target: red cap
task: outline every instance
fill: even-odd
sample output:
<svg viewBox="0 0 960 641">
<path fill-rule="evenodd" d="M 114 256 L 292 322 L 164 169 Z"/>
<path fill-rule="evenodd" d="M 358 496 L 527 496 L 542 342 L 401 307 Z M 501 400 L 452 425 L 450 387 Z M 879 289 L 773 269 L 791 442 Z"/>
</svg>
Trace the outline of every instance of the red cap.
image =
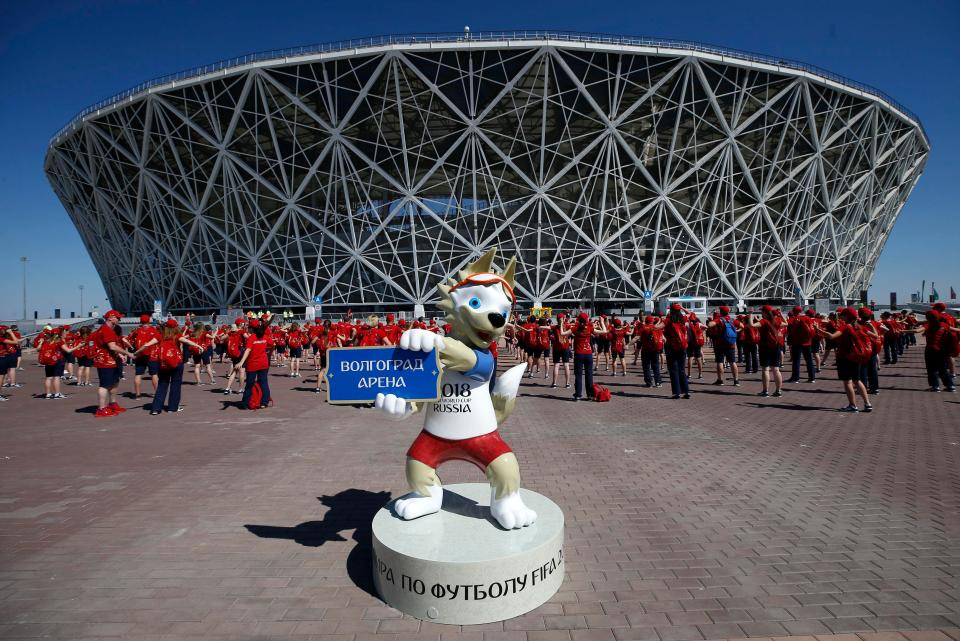
<svg viewBox="0 0 960 641">
<path fill-rule="evenodd" d="M 589 319 L 589 315 L 585 312 L 582 312 L 578 314 L 578 319 L 582 321 L 585 321 Z"/>
<path fill-rule="evenodd" d="M 771 305 L 767 304 L 762 306 L 762 312 L 765 313 L 771 313 L 773 312 L 773 308 Z"/>
<path fill-rule="evenodd" d="M 140 317 L 140 322 L 143 323 L 149 323 L 151 319 L 150 315 L 146 314 L 141 314 Z"/>
<path fill-rule="evenodd" d="M 671 310 L 680 311 L 682 311 L 682 307 L 681 304 L 677 303 L 673 303 L 670 307 Z"/>
<path fill-rule="evenodd" d="M 397 324 L 401 327 L 406 327 L 407 323 L 408 322 L 404 319 L 400 319 Z"/>
<path fill-rule="evenodd" d="M 729 315 L 730 309 L 729 307 L 725 305 L 721 305 L 719 308 L 719 312 L 721 316 L 725 316 Z"/>
<path fill-rule="evenodd" d="M 941 311 L 945 311 L 946 309 L 946 304 L 942 302 L 935 302 L 932 307 L 934 310 Z"/>
<path fill-rule="evenodd" d="M 873 313 L 871 309 L 867 307 L 861 307 L 858 311 L 858 316 L 863 320 L 868 320 L 873 317 Z"/>
<path fill-rule="evenodd" d="M 797 315 L 801 314 L 802 312 L 802 307 L 798 305 L 795 305 L 792 310 L 792 314 Z"/>
<path fill-rule="evenodd" d="M 814 317 L 816 316 L 816 312 L 814 308 L 810 308 L 806 311 L 806 315 L 810 317 Z"/>
<path fill-rule="evenodd" d="M 260 320 L 256 318 L 254 318 L 249 321 L 249 326 L 254 329 L 259 327 L 260 325 Z"/>
<path fill-rule="evenodd" d="M 621 319 L 617 318 L 613 320 L 613 323 L 615 327 L 620 327 L 621 325 Z"/>
<path fill-rule="evenodd" d="M 393 322 L 395 318 L 394 314 L 390 313 L 386 315 L 386 318 L 387 322 Z"/>
<path fill-rule="evenodd" d="M 171 328 L 179 326 L 175 318 L 170 318 L 166 320 L 165 325 L 167 327 L 171 327 Z"/>
<path fill-rule="evenodd" d="M 857 311 L 853 308 L 839 308 L 838 315 L 842 316 L 849 320 L 856 320 L 857 316 Z"/>
<path fill-rule="evenodd" d="M 238 325 L 242 325 L 246 322 L 244 318 L 240 317 L 238 317 L 234 322 L 234 324 Z"/>
<path fill-rule="evenodd" d="M 104 318 L 114 318 L 118 319 L 118 320 L 122 318 L 122 314 L 117 310 L 111 309 L 104 314 Z"/>
<path fill-rule="evenodd" d="M 691 321 L 698 321 L 698 318 L 695 312 L 690 312 L 688 319 Z"/>
<path fill-rule="evenodd" d="M 655 320 L 653 316 L 647 316 L 645 320 L 646 324 L 654 324 Z"/>
</svg>

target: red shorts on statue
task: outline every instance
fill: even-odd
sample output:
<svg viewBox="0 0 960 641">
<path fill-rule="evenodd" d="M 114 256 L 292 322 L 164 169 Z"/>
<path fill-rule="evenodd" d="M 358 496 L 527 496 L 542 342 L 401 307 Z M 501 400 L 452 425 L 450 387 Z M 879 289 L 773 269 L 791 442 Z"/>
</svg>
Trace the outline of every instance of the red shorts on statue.
<svg viewBox="0 0 960 641">
<path fill-rule="evenodd" d="M 450 460 L 460 460 L 473 463 L 483 470 L 493 461 L 500 456 L 513 451 L 500 436 L 496 430 L 486 434 L 471 438 L 459 440 L 449 440 L 438 437 L 425 431 L 421 432 L 407 452 L 407 456 L 435 469 L 441 464 Z"/>
</svg>

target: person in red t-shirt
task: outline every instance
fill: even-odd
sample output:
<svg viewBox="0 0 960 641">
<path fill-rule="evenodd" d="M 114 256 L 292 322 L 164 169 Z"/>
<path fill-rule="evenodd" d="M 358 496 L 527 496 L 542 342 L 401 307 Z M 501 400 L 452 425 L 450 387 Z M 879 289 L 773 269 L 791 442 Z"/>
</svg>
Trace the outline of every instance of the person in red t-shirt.
<svg viewBox="0 0 960 641">
<path fill-rule="evenodd" d="M 551 344 L 553 367 L 553 375 L 552 388 L 557 388 L 559 373 L 562 365 L 565 373 L 565 388 L 570 388 L 570 363 L 573 357 L 570 341 L 570 334 L 568 325 L 565 314 L 561 313 L 557 315 L 557 323 L 550 326 L 551 336 Z"/>
<path fill-rule="evenodd" d="M 340 340 L 337 328 L 330 320 L 325 320 L 321 328 L 315 335 L 313 339 L 313 346 L 319 356 L 320 370 L 319 368 L 316 383 L 315 393 L 319 394 L 322 390 L 322 383 L 325 383 L 327 370 L 327 350 L 330 348 L 335 348 L 340 346 Z"/>
<path fill-rule="evenodd" d="M 245 368 L 246 372 L 246 381 L 240 404 L 240 409 L 248 409 L 254 385 L 259 384 L 262 398 L 259 409 L 268 408 L 271 397 L 269 387 L 269 372 L 270 360 L 267 352 L 270 346 L 270 342 L 266 337 L 269 320 L 254 319 L 249 322 L 250 333 L 246 339 L 244 352 L 235 368 L 237 372 Z"/>
<path fill-rule="evenodd" d="M 615 318 L 609 331 L 610 342 L 610 352 L 612 359 L 613 376 L 616 377 L 617 373 L 617 364 L 619 363 L 623 378 L 627 376 L 624 357 L 627 346 L 634 341 L 627 338 L 632 332 L 632 328 L 628 325 L 624 324 L 619 318 Z"/>
<path fill-rule="evenodd" d="M 237 370 L 236 365 L 239 363 L 243 353 L 243 346 L 247 335 L 245 330 L 247 321 L 241 317 L 237 317 L 225 340 L 227 347 L 227 354 L 233 366 L 230 371 L 223 392 L 224 395 L 230 395 L 233 391 L 233 384 L 235 379 L 239 381 L 243 379 L 243 375 L 242 368 Z"/>
<path fill-rule="evenodd" d="M 946 318 L 947 314 L 932 308 L 925 313 L 926 323 L 903 331 L 912 335 L 922 332 L 926 339 L 924 357 L 930 392 L 941 392 L 941 381 L 948 392 L 956 392 L 954 379 L 948 368 L 948 358 L 955 341 L 960 340 L 960 330 Z"/>
<path fill-rule="evenodd" d="M 769 385 L 772 378 L 775 385 L 774 397 L 782 397 L 782 374 L 780 370 L 783 342 L 783 335 L 780 330 L 772 306 L 764 305 L 761 311 L 761 318 L 758 322 L 751 314 L 749 321 L 757 332 L 758 346 L 758 360 L 761 371 L 762 389 L 759 395 L 763 397 L 770 396 Z"/>
<path fill-rule="evenodd" d="M 141 395 L 142 379 L 145 373 L 149 374 L 153 387 L 154 393 L 156 393 L 158 380 L 159 362 L 157 357 L 152 353 L 156 350 L 142 352 L 142 347 L 153 340 L 153 344 L 159 343 L 160 333 L 158 328 L 152 325 L 151 316 L 143 313 L 140 317 L 140 325 L 129 333 L 128 338 L 134 348 L 136 356 L 134 360 L 135 373 L 134 382 L 134 398 L 138 399 Z"/>
<path fill-rule="evenodd" d="M 849 404 L 840 410 L 846 412 L 859 412 L 856 402 L 856 395 L 859 394 L 864 402 L 864 412 L 870 412 L 873 408 L 869 401 L 866 387 L 862 381 L 862 371 L 865 366 L 853 359 L 854 345 L 864 337 L 877 337 L 872 325 L 858 322 L 858 314 L 854 308 L 840 308 L 837 313 L 838 319 L 843 321 L 838 330 L 832 333 L 820 329 L 822 335 L 836 341 L 837 354 L 836 358 L 838 377 L 843 383 L 845 393 Z M 858 338 L 857 334 L 863 335 Z"/>
<path fill-rule="evenodd" d="M 689 331 L 687 323 L 687 317 L 680 303 L 672 303 L 667 317 L 664 322 L 664 350 L 666 354 L 666 361 L 671 384 L 672 399 L 690 399 L 689 385 L 685 368 L 686 355 L 689 339 Z"/>
<path fill-rule="evenodd" d="M 211 386 L 215 383 L 215 373 L 212 367 L 212 350 L 213 336 L 211 327 L 202 323 L 195 323 L 191 335 L 191 339 L 196 345 L 196 347 L 191 347 L 190 352 L 194 369 L 195 384 L 199 386 L 204 384 L 201 379 L 202 369 L 206 368 Z"/>
<path fill-rule="evenodd" d="M 111 417 L 126 411 L 117 401 L 117 391 L 120 381 L 116 358 L 125 356 L 133 358 L 133 354 L 124 348 L 120 338 L 115 330 L 122 316 L 119 311 L 110 309 L 104 316 L 104 324 L 92 334 L 94 353 L 94 363 L 97 369 L 99 378 L 98 397 L 98 408 L 95 413 L 95 417 Z"/>
<path fill-rule="evenodd" d="M 564 332 L 565 335 L 572 335 L 573 340 L 575 389 L 574 400 L 579 402 L 584 396 L 584 381 L 586 385 L 586 394 L 588 398 L 593 398 L 593 352 L 591 340 L 595 329 L 586 312 L 581 312 L 572 327 Z M 604 333 L 610 330 L 601 318 L 599 327 Z"/>
<path fill-rule="evenodd" d="M 662 387 L 661 358 L 665 342 L 663 333 L 664 323 L 653 316 L 646 316 L 639 340 L 641 347 L 641 362 L 644 380 L 644 387 L 654 387 L 658 388 Z"/>
<path fill-rule="evenodd" d="M 695 313 L 691 312 L 688 317 L 688 336 L 687 359 L 687 376 L 689 381 L 691 375 L 692 365 L 695 363 L 698 369 L 698 379 L 702 379 L 704 363 L 702 349 L 706 339 L 705 328 Z"/>
<path fill-rule="evenodd" d="M 804 312 L 798 304 L 791 311 L 787 320 L 787 342 L 790 347 L 792 366 L 792 377 L 785 382 L 790 383 L 800 383 L 800 375 L 801 357 L 806 364 L 808 378 L 807 383 L 816 383 L 816 377 L 812 349 L 813 340 L 815 335 L 815 327 L 812 321 Z"/>
<path fill-rule="evenodd" d="M 403 329 L 395 323 L 395 318 L 394 314 L 390 313 L 386 315 L 386 323 L 383 328 L 387 345 L 394 346 L 399 345 L 400 336 L 402 335 Z M 447 334 L 447 324 L 444 327 L 444 333 Z"/>
<path fill-rule="evenodd" d="M 307 334 L 302 330 L 298 323 L 293 323 L 287 332 L 286 343 L 289 349 L 289 362 L 290 368 L 289 377 L 301 377 L 300 370 L 300 364 L 303 357 L 303 347 L 307 344 L 308 340 Z"/>
<path fill-rule="evenodd" d="M 717 316 L 708 323 L 708 329 L 713 339 L 717 372 L 717 379 L 713 385 L 723 385 L 724 362 L 728 363 L 733 379 L 733 386 L 740 386 L 738 367 L 735 354 L 736 342 L 739 326 L 739 322 L 729 317 L 730 311 L 729 306 L 721 305 Z"/>
<path fill-rule="evenodd" d="M 5 387 L 13 387 L 14 384 L 12 376 L 16 369 L 17 355 L 17 348 L 20 343 L 13 330 L 9 327 L 4 325 L 0 325 L 0 388 Z M 9 396 L 0 394 L 0 402 L 9 400 Z"/>
</svg>

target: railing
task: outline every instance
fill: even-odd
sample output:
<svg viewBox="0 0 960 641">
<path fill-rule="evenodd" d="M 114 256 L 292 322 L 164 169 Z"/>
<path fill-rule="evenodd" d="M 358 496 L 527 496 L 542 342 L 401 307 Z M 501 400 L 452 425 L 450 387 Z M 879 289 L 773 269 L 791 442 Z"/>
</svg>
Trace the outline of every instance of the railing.
<svg viewBox="0 0 960 641">
<path fill-rule="evenodd" d="M 497 41 L 539 41 L 548 39 L 571 42 L 678 49 L 723 56 L 811 73 L 850 88 L 870 94 L 881 99 L 914 121 L 926 135 L 918 116 L 884 92 L 872 86 L 852 80 L 817 66 L 793 60 L 711 45 L 694 41 L 622 36 L 598 33 L 586 33 L 548 30 L 506 30 L 499 31 L 428 33 L 400 35 L 383 35 L 304 46 L 263 51 L 226 59 L 210 64 L 156 77 L 98 102 L 82 110 L 50 139 L 51 145 L 78 122 L 90 114 L 111 106 L 154 87 L 262 61 L 381 46 L 474 41 L 482 42 Z"/>
</svg>

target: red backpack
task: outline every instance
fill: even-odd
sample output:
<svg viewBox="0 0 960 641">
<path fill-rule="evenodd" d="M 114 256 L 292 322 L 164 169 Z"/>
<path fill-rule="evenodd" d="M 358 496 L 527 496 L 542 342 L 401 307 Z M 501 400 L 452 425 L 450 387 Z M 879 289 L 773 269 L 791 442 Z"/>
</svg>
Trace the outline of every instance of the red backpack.
<svg viewBox="0 0 960 641">
<path fill-rule="evenodd" d="M 183 363 L 183 354 L 178 341 L 175 339 L 167 339 L 160 342 L 160 369 L 169 370 L 177 369 Z"/>
<path fill-rule="evenodd" d="M 227 351 L 229 356 L 233 358 L 239 358 L 241 355 L 241 351 L 243 336 L 241 332 L 235 331 L 228 336 L 227 343 Z"/>
<path fill-rule="evenodd" d="M 38 356 L 38 362 L 43 365 L 48 366 L 56 365 L 62 359 L 62 351 L 60 348 L 60 344 L 56 342 L 45 341 L 41 347 Z"/>
<path fill-rule="evenodd" d="M 288 336 L 287 343 L 289 347 L 294 349 L 302 347 L 302 334 L 298 333 L 292 333 Z"/>
<path fill-rule="evenodd" d="M 690 326 L 696 345 L 701 347 L 705 345 L 705 335 L 703 326 L 699 323 L 694 323 L 690 325 Z"/>
<path fill-rule="evenodd" d="M 611 393 L 609 389 L 599 384 L 594 383 L 592 388 L 593 392 L 593 399 L 598 402 L 606 402 L 610 401 L 611 397 Z"/>
<path fill-rule="evenodd" d="M 666 340 L 670 347 L 675 350 L 685 350 L 688 345 L 688 341 L 686 325 L 667 322 L 665 328 Z"/>
<path fill-rule="evenodd" d="M 792 333 L 792 339 L 799 344 L 803 344 L 813 339 L 813 329 L 809 321 L 804 317 L 797 317 L 791 325 Z"/>
<path fill-rule="evenodd" d="M 865 364 L 869 362 L 873 355 L 873 340 L 861 325 L 849 325 L 850 331 L 846 333 L 849 343 L 849 350 L 846 357 L 850 360 L 859 364 Z"/>
<path fill-rule="evenodd" d="M 760 341 L 759 329 L 751 324 L 745 324 L 743 330 L 743 337 L 742 339 L 745 343 L 753 345 L 758 345 Z"/>
<path fill-rule="evenodd" d="M 258 382 L 255 382 L 251 390 L 251 395 L 248 404 L 248 409 L 255 410 L 261 408 L 263 400 L 263 394 L 262 389 Z M 268 405 L 272 405 L 274 399 L 270 398 L 268 401 Z"/>
</svg>

